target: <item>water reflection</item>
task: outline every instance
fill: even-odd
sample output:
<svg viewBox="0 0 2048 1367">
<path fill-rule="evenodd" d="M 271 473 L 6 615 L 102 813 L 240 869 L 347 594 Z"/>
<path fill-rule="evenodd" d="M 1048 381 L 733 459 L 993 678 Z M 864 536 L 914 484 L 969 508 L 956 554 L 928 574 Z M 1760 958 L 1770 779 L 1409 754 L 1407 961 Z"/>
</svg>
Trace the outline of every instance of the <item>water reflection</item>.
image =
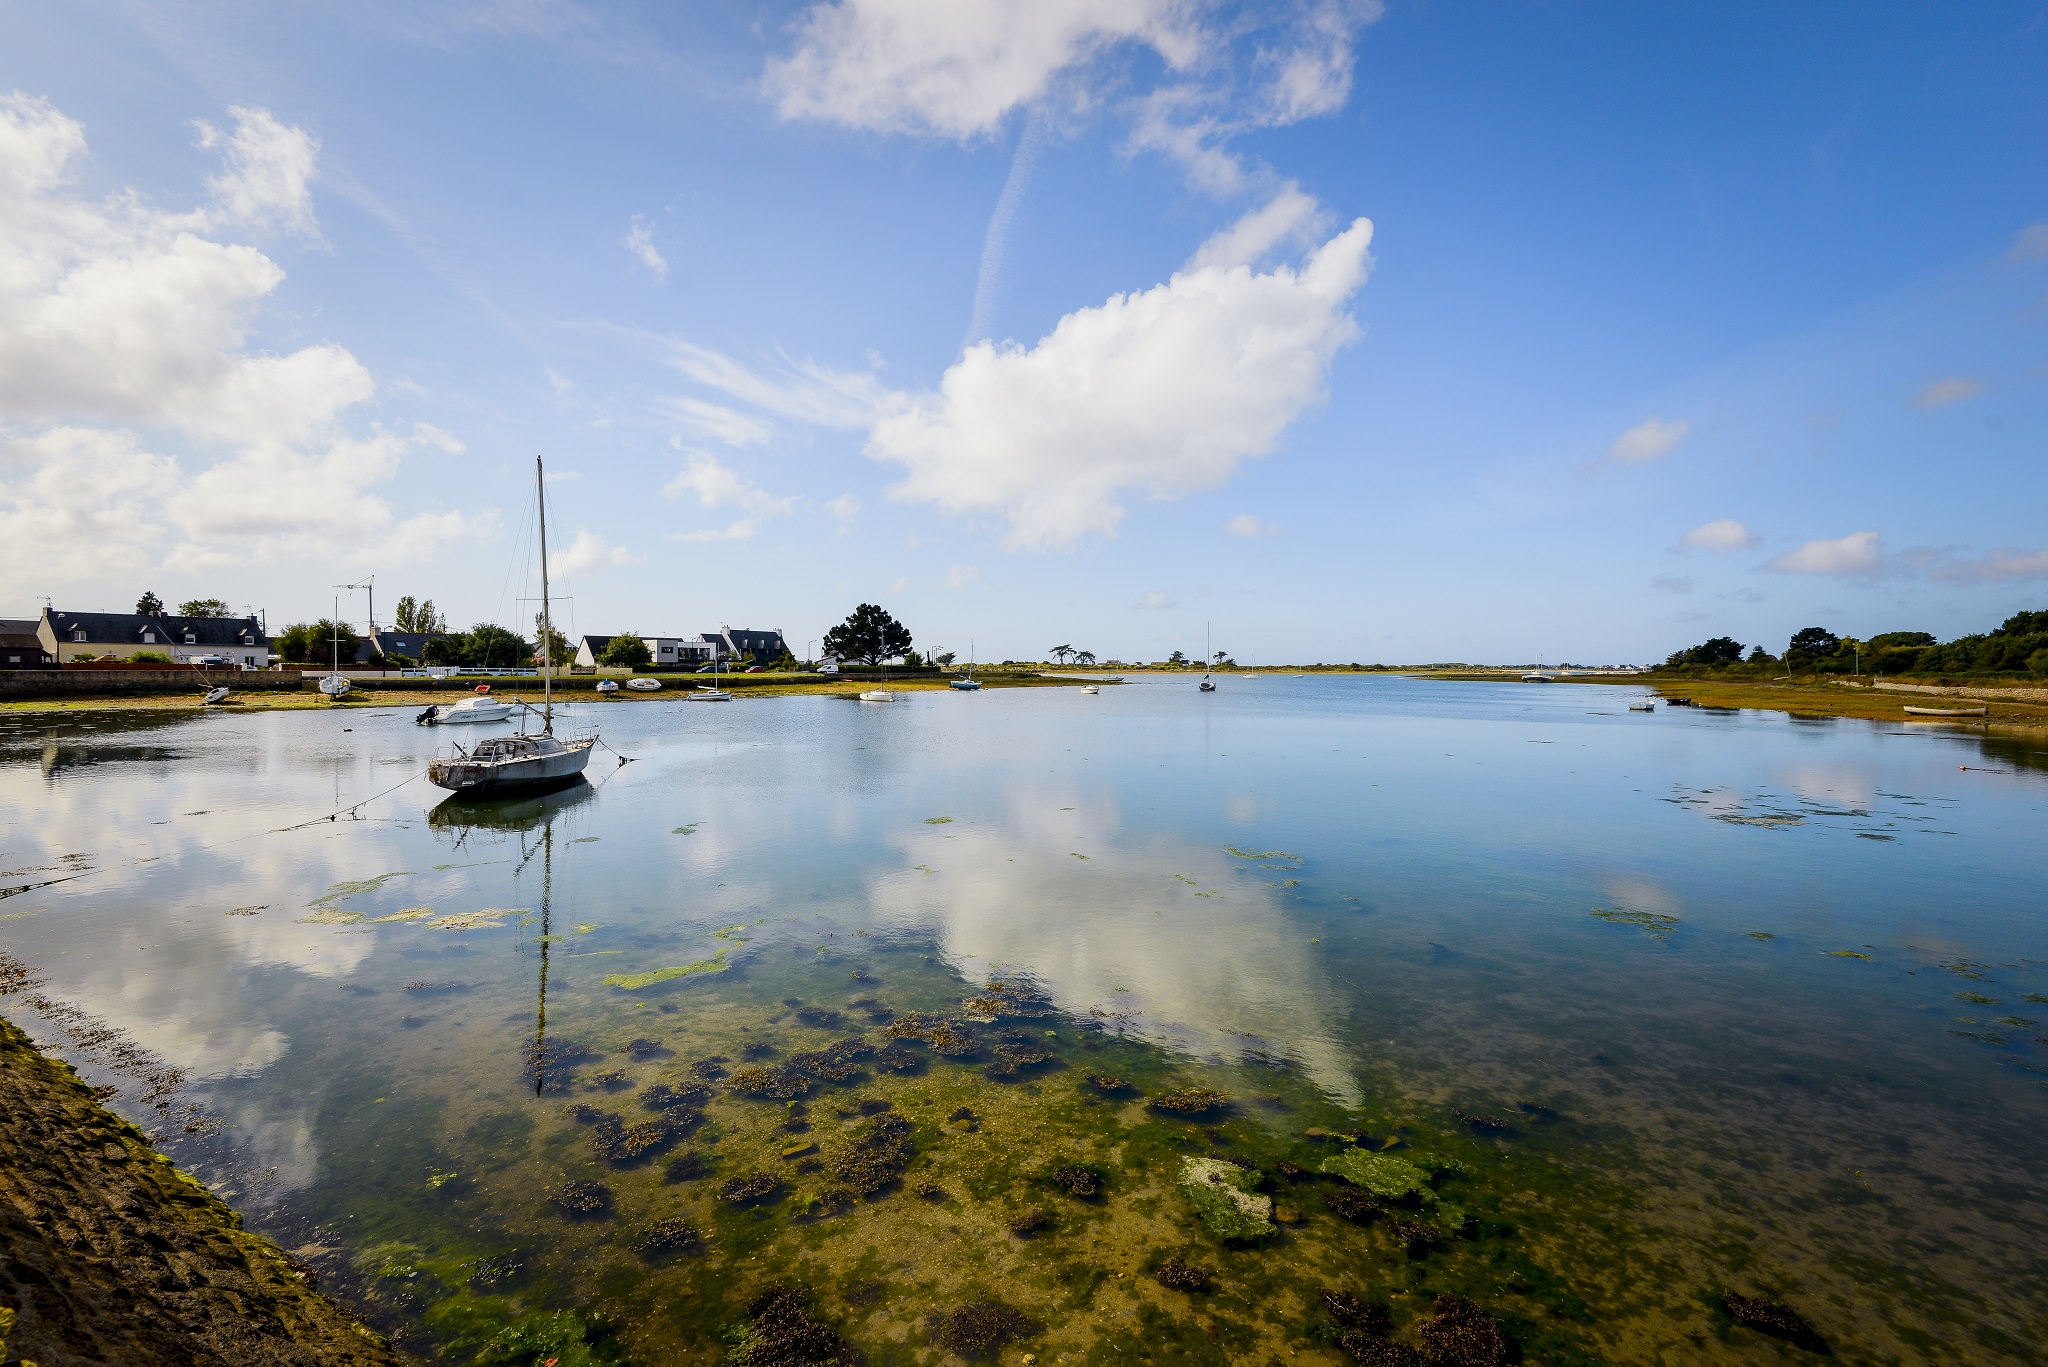
<svg viewBox="0 0 2048 1367">
<path fill-rule="evenodd" d="M 1126 835 L 1114 804 L 1101 800 L 1061 808 L 1045 793 L 1021 789 L 1011 795 L 1003 821 L 940 826 L 895 841 L 911 868 L 873 877 L 868 893 L 880 926 L 933 934 L 950 961 L 970 980 L 1022 973 L 1060 1007 L 1201 1059 L 1294 1059 L 1319 1086 L 1347 1105 L 1361 1094 L 1348 1051 L 1339 1041 L 1347 1009 L 1317 958 L 1315 932 L 1295 917 L 1280 874 L 1245 858 L 1157 831 Z"/>
</svg>

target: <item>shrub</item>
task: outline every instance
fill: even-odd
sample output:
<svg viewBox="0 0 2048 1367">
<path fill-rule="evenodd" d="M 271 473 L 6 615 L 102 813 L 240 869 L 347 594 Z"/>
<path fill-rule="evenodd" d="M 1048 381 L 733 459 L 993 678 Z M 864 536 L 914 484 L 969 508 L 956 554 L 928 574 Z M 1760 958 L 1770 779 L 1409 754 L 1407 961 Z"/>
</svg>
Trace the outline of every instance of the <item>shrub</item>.
<svg viewBox="0 0 2048 1367">
<path fill-rule="evenodd" d="M 167 654 L 162 652 L 144 651 L 135 654 L 128 658 L 135 663 L 172 664 L 174 660 Z M 117 658 L 110 656 L 106 658 Z"/>
</svg>

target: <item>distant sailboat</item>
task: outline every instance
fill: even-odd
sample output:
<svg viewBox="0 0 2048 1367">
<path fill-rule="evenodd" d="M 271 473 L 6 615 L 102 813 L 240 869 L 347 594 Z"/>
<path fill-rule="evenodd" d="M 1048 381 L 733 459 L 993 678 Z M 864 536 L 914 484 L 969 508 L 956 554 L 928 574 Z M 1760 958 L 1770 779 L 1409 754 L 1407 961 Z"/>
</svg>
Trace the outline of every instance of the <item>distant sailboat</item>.
<svg viewBox="0 0 2048 1367">
<path fill-rule="evenodd" d="M 330 674 L 319 681 L 318 689 L 333 700 L 338 700 L 349 692 L 352 686 L 350 680 L 339 672 L 339 609 L 337 596 L 333 624 L 332 647 L 332 664 Z"/>
<path fill-rule="evenodd" d="M 1216 692 L 1216 686 L 1210 675 L 1211 654 L 1210 649 L 1211 642 L 1209 624 L 1205 623 L 1205 654 L 1204 661 L 1205 673 L 1198 687 L 1200 692 L 1211 693 Z"/>
<path fill-rule="evenodd" d="M 597 740 L 595 733 L 563 741 L 553 734 L 551 637 L 552 625 L 549 597 L 544 479 L 541 461 L 535 458 L 542 585 L 541 645 L 544 698 L 542 733 L 492 737 L 469 747 L 455 746 L 450 754 L 436 757 L 429 763 L 428 777 L 435 785 L 461 793 L 489 796 L 527 794 L 563 787 L 580 780 Z"/>
<path fill-rule="evenodd" d="M 974 658 L 975 653 L 973 641 L 971 637 L 970 646 L 970 661 L 967 674 L 963 677 L 955 678 L 949 682 L 949 687 L 955 690 L 964 691 L 978 691 L 984 686 L 973 678 Z"/>
</svg>

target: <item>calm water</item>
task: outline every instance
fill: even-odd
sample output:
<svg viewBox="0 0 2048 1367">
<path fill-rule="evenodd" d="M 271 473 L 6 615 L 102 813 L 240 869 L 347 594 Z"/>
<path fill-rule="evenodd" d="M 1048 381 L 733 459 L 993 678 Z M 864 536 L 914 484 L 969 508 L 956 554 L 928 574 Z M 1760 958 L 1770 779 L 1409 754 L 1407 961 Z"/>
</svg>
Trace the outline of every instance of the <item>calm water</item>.
<svg viewBox="0 0 2048 1367">
<path fill-rule="evenodd" d="M 1227 676 L 1213 698 L 1182 684 L 905 696 L 888 708 L 817 697 L 716 706 L 637 702 L 588 707 L 628 766 L 600 751 L 594 788 L 483 812 L 443 808 L 418 773 L 443 735 L 411 726 L 410 710 L 0 719 L 0 885 L 41 884 L 0 899 L 0 946 L 31 975 L 0 1007 L 116 1091 L 112 1101 L 415 1352 L 452 1361 L 718 1361 L 762 1286 L 802 1284 L 817 1315 L 879 1362 L 939 1361 L 951 1308 L 995 1298 L 1033 1322 L 1006 1359 L 1344 1362 L 1314 1293 L 1328 1286 L 1386 1302 L 1406 1334 L 1447 1289 L 1481 1304 L 1539 1361 L 1789 1360 L 1805 1355 L 1726 1319 L 1719 1291 L 1783 1297 L 1852 1362 L 2035 1362 L 2048 1332 L 2048 756 L 2035 744 L 1932 729 L 1671 710 L 1630 715 L 1627 689 Z M 1342 1218 L 1336 1183 L 1274 1175 L 1333 1153 L 1308 1127 L 1352 1131 L 1438 1171 L 1413 1220 Z M 1254 1246 L 1220 1244 L 1174 1187 L 1186 1157 L 1214 1154 L 1256 1162 L 1289 1222 Z M 840 1070 L 795 1098 L 741 1095 L 731 1076 L 854 1038 Z M 871 1192 L 847 1174 L 880 1115 L 907 1119 L 909 1151 Z M 916 1042 L 874 1059 L 902 1012 L 950 1016 L 975 1052 L 952 1059 Z M 1144 1102 L 1179 1087 L 1213 1087 L 1233 1103 L 1207 1118 L 1160 1112 Z M 1207 1292 L 1169 1290 L 1147 1274 L 1170 1252 L 1212 1273 Z M 685 1095 L 670 1129 L 619 1130 L 659 1119 L 657 1083 Z M 777 1187 L 749 1204 L 726 1200 L 727 1184 L 765 1172 Z M 1104 1189 L 1080 1200 L 1050 1174 L 1079 1163 Z M 605 1187 L 580 1214 L 555 1199 L 575 1180 Z"/>
</svg>

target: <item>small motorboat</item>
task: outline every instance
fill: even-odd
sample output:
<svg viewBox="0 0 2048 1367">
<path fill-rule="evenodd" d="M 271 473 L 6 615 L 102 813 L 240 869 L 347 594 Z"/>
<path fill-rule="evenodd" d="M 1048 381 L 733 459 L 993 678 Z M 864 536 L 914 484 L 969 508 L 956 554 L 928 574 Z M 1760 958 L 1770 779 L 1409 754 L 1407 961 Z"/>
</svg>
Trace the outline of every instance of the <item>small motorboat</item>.
<svg viewBox="0 0 2048 1367">
<path fill-rule="evenodd" d="M 229 700 L 230 689 L 224 686 L 209 689 L 203 697 L 203 705 L 217 705 L 225 703 Z"/>
<path fill-rule="evenodd" d="M 617 693 L 619 689 L 619 681 L 612 679 L 604 679 L 597 682 L 595 686 L 595 691 L 600 694 L 608 695 Z"/>
<path fill-rule="evenodd" d="M 626 689 L 637 692 L 650 692 L 659 691 L 662 687 L 662 683 L 657 679 L 645 677 L 637 677 L 626 681 L 625 685 Z"/>
<path fill-rule="evenodd" d="M 885 690 L 871 690 L 862 692 L 858 696 L 858 700 L 862 702 L 877 703 L 889 703 L 893 701 L 893 694 Z"/>
<path fill-rule="evenodd" d="M 1988 708 L 1982 706 L 1971 708 L 1933 708 L 1907 705 L 1903 709 L 1906 714 L 1918 716 L 1954 718 L 1965 717 L 1982 717 L 1988 715 Z"/>
<path fill-rule="evenodd" d="M 1099 694 L 1099 687 L 1093 684 L 1089 684 L 1084 686 L 1079 690 L 1083 694 L 1090 695 Z"/>
<path fill-rule="evenodd" d="M 430 707 L 416 719 L 416 724 L 434 725 L 490 723 L 505 720 L 515 710 L 512 704 L 480 692 L 450 705 Z"/>
<path fill-rule="evenodd" d="M 729 691 L 718 688 L 712 685 L 700 685 L 685 697 L 691 700 L 710 702 L 720 702 L 733 700 L 734 695 Z"/>
<path fill-rule="evenodd" d="M 1629 711 L 1646 713 L 1655 711 L 1655 703 L 1648 701 L 1636 701 L 1629 704 Z"/>
</svg>

